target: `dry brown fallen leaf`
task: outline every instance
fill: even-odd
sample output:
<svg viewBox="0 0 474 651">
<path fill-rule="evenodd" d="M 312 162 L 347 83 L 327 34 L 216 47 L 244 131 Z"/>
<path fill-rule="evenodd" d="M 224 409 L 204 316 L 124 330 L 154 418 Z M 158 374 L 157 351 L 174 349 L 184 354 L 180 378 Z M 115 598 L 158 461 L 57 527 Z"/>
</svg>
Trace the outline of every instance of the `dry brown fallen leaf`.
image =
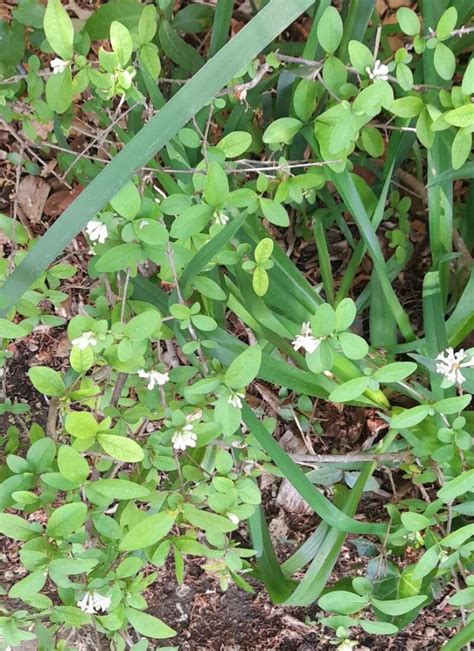
<svg viewBox="0 0 474 651">
<path fill-rule="evenodd" d="M 50 196 L 44 208 L 45 214 L 50 217 L 57 217 L 63 213 L 76 197 L 80 194 L 83 189 L 81 185 L 77 185 L 71 190 L 63 189 L 56 192 Z"/>
<path fill-rule="evenodd" d="M 49 183 L 45 180 L 38 176 L 29 175 L 25 177 L 20 181 L 16 198 L 19 207 L 30 223 L 35 224 L 40 223 L 45 204 L 51 189 Z"/>
</svg>

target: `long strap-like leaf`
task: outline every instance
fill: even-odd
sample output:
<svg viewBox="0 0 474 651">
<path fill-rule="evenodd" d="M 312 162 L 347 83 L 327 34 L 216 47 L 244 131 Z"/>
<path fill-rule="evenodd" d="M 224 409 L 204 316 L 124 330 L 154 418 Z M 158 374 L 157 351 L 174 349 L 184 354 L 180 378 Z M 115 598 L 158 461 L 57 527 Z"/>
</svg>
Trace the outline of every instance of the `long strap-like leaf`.
<svg viewBox="0 0 474 651">
<path fill-rule="evenodd" d="M 275 464 L 284 472 L 285 476 L 305 500 L 324 521 L 340 531 L 355 533 L 369 533 L 377 535 L 384 535 L 387 529 L 385 525 L 360 522 L 353 519 L 341 511 L 317 490 L 299 467 L 281 447 L 256 417 L 248 405 L 244 404 L 242 411 L 242 417 L 245 424 L 256 439 L 270 456 Z"/>
<path fill-rule="evenodd" d="M 90 219 L 96 215 L 133 175 L 139 168 L 143 166 L 232 78 L 302 13 L 313 4 L 314 0 L 272 0 L 244 28 L 195 74 L 191 80 L 170 99 L 150 122 L 145 125 L 114 159 L 103 169 L 38 242 L 6 282 L 0 292 L 0 317 L 6 314 L 35 280 L 71 241 Z"/>
</svg>

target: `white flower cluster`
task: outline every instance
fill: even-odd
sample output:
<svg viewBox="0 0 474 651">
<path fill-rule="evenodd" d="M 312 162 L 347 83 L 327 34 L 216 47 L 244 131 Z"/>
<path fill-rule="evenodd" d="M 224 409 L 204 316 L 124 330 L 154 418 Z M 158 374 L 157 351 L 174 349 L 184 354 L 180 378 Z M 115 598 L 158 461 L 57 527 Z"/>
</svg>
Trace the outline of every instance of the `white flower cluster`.
<svg viewBox="0 0 474 651">
<path fill-rule="evenodd" d="M 90 346 L 95 346 L 97 343 L 96 334 L 90 331 L 87 331 L 80 336 L 72 340 L 72 345 L 80 350 L 84 350 Z"/>
<path fill-rule="evenodd" d="M 366 68 L 366 72 L 371 80 L 375 81 L 382 80 L 387 80 L 389 75 L 389 68 L 386 64 L 382 64 L 380 60 L 376 60 L 373 69 L 367 66 Z"/>
<path fill-rule="evenodd" d="M 179 451 L 179 450 L 183 451 L 187 448 L 191 447 L 192 448 L 196 447 L 197 437 L 197 433 L 194 431 L 193 422 L 200 419 L 202 414 L 201 409 L 195 412 L 186 416 L 186 424 L 181 428 L 176 430 L 171 439 L 175 450 Z"/>
<path fill-rule="evenodd" d="M 103 597 L 100 593 L 93 591 L 95 592 L 86 592 L 82 599 L 77 602 L 77 606 L 84 612 L 90 614 L 95 614 L 98 612 L 106 612 L 110 608 L 111 602 L 111 597 Z"/>
<path fill-rule="evenodd" d="M 242 407 L 242 401 L 245 397 L 245 394 L 242 392 L 238 392 L 230 391 L 229 396 L 227 402 L 234 407 L 237 408 L 241 409 Z"/>
<path fill-rule="evenodd" d="M 169 380 L 169 376 L 168 372 L 162 373 L 152 370 L 148 372 L 141 368 L 138 372 L 138 376 L 149 380 L 147 387 L 148 390 L 152 390 L 156 385 L 161 386 L 165 385 Z"/>
<path fill-rule="evenodd" d="M 104 244 L 108 236 L 108 231 L 107 226 L 100 221 L 96 220 L 92 220 L 87 223 L 86 227 L 86 231 L 89 238 L 92 242 L 99 242 L 100 244 Z"/>
<path fill-rule="evenodd" d="M 313 353 L 319 346 L 323 338 L 314 337 L 312 333 L 311 326 L 309 322 L 304 322 L 301 328 L 301 332 L 295 339 L 292 343 L 294 350 L 296 351 L 302 348 L 309 353 Z"/>
<path fill-rule="evenodd" d="M 54 75 L 62 73 L 68 67 L 69 63 L 68 61 L 65 61 L 60 58 L 55 58 L 50 61 L 50 66 Z"/>
<path fill-rule="evenodd" d="M 450 347 L 439 353 L 436 358 L 436 372 L 442 375 L 450 382 L 454 384 L 460 385 L 465 382 L 466 378 L 462 374 L 461 369 L 464 368 L 474 367 L 474 357 L 472 357 L 462 349 L 455 353 L 453 349 L 454 348 Z"/>
</svg>

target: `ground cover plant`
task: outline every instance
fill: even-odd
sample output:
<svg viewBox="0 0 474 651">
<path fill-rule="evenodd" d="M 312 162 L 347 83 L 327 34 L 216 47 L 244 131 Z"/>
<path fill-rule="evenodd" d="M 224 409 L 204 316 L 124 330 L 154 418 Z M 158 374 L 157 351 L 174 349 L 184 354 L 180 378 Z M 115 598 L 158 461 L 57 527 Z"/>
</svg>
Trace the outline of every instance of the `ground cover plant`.
<svg viewBox="0 0 474 651">
<path fill-rule="evenodd" d="M 381 649 L 442 598 L 449 613 L 447 650 L 461 649 L 474 640 L 472 394 L 474 390 L 473 162 L 474 82 L 472 3 L 468 0 L 401 2 L 385 17 L 375 0 L 294 0 L 193 2 L 113 0 L 90 7 L 57 1 L 21 0 L 0 23 L 0 128 L 13 146 L 2 156 L 11 193 L 11 209 L 1 216 L 0 308 L 1 378 L 0 534 L 17 548 L 23 576 L 11 586 L 1 586 L 0 639 L 4 649 L 34 640 L 39 649 L 69 649 L 76 630 L 89 632 L 91 648 L 173 648 L 174 628 L 149 612 L 149 595 L 161 567 L 173 566 L 177 584 L 184 585 L 193 556 L 224 592 L 233 583 L 246 593 L 262 584 L 273 602 L 288 607 L 319 606 L 313 626 L 328 632 L 329 645 L 348 651 L 364 632 L 378 637 Z M 284 480 L 317 517 L 308 538 L 283 560 L 268 527 L 263 486 Z M 62 363 L 33 363 L 24 379 L 47 406 L 47 417 L 39 419 L 34 404 L 5 391 L 19 349 L 43 332 L 63 343 Z M 323 410 L 330 407 L 342 414 L 360 414 L 377 424 L 353 449 L 325 440 Z M 363 560 L 342 578 L 333 571 L 349 536 Z M 283 445 L 283 433 L 290 428 L 303 447 L 297 454 Z M 372 513 L 368 497 L 376 491 L 385 496 L 383 512 Z"/>
</svg>

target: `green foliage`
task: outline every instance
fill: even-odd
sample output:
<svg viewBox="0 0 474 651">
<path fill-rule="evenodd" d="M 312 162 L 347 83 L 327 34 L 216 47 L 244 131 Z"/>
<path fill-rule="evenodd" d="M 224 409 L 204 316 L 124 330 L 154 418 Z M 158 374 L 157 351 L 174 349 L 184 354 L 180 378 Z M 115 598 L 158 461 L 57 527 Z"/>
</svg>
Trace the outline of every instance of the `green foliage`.
<svg viewBox="0 0 474 651">
<path fill-rule="evenodd" d="M 144 593 L 168 558 L 173 558 L 178 583 L 184 581 L 187 555 L 205 558 L 204 568 L 226 588 L 233 581 L 248 591 L 247 572 L 264 583 L 273 599 L 294 606 L 316 603 L 331 615 L 320 618 L 342 645 L 355 627 L 376 635 L 393 635 L 408 625 L 455 574 L 463 588 L 448 600 L 472 619 L 472 560 L 473 470 L 471 398 L 474 390 L 474 350 L 459 348 L 473 330 L 472 233 L 472 153 L 474 70 L 465 2 L 452 2 L 450 8 L 397 9 L 397 24 L 382 25 L 356 0 L 345 2 L 342 13 L 328 1 L 316 5 L 307 42 L 282 43 L 278 36 L 313 2 L 271 0 L 227 46 L 233 2 L 189 3 L 174 14 L 173 3 L 114 0 L 100 5 L 86 21 L 72 20 L 60 0 L 20 0 L 9 24 L 0 21 L 0 118 L 47 157 L 57 156 L 56 172 L 85 190 L 37 243 L 15 216 L 0 215 L 9 258 L 0 262 L 0 369 L 8 374 L 17 339 L 65 324 L 63 305 L 76 267 L 62 262 L 48 267 L 83 226 L 93 255 L 83 257 L 92 288 L 79 313 L 66 323 L 70 351 L 63 367 L 31 366 L 28 380 L 50 407 L 46 432 L 34 422 L 34 407 L 5 396 L 0 412 L 9 422 L 1 438 L 0 534 L 19 542 L 25 576 L 10 588 L 0 622 L 0 633 L 10 647 L 38 637 L 45 648 L 55 648 L 67 630 L 92 625 L 121 650 L 132 628 L 142 650 L 146 638 L 167 639 L 176 632 L 149 612 Z M 361 461 L 339 460 L 307 471 L 279 445 L 275 418 L 265 418 L 265 401 L 272 392 L 272 408 L 313 443 L 322 401 L 374 409 L 387 424 Z M 322 520 L 317 530 L 281 567 L 266 526 L 258 480 L 262 472 L 286 477 Z M 387 501 L 385 523 L 355 517 L 363 493 L 379 488 L 385 452 L 396 472 L 424 497 Z M 325 590 L 347 533 L 370 534 L 373 556 L 362 572 Z M 73 146 L 75 118 L 80 112 L 102 131 L 79 157 Z M 6 158 L 21 174 L 40 175 L 40 167 L 13 151 Z M 414 299 L 399 287 L 415 267 L 424 286 Z M 393 31 L 401 32 L 404 47 L 391 51 Z M 415 266 L 430 247 L 432 269 Z M 248 521 L 251 545 L 235 534 Z M 426 215 L 430 240 L 421 242 L 421 219 Z M 466 644 L 470 634 L 469 623 L 457 639 Z M 334 487 L 328 498 L 314 484 Z"/>
</svg>

